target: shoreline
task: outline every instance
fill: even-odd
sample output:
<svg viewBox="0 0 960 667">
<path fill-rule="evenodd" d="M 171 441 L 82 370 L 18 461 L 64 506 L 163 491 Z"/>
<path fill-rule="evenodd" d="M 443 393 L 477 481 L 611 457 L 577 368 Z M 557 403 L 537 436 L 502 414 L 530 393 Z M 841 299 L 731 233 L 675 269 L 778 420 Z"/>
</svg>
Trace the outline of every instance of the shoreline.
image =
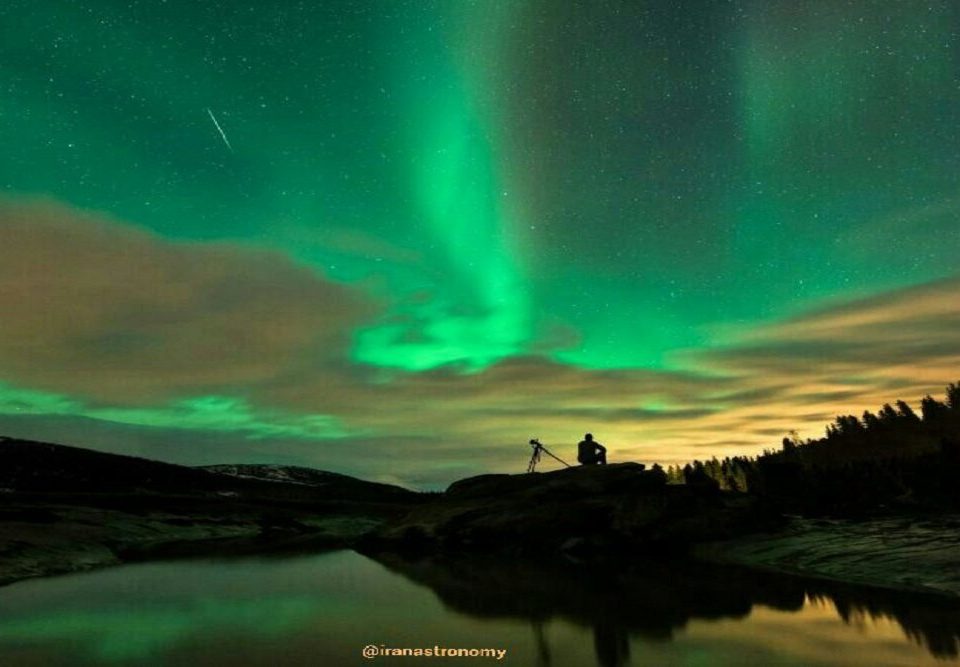
<svg viewBox="0 0 960 667">
<path fill-rule="evenodd" d="M 734 565 L 764 571 L 836 583 L 960 600 L 960 514 L 895 514 L 862 520 L 792 518 L 784 529 L 768 533 L 754 533 L 733 540 L 699 543 L 690 551 L 693 557 L 713 563 Z"/>
<path fill-rule="evenodd" d="M 302 508 L 272 508 L 266 515 L 263 507 L 213 505 L 193 514 L 159 506 L 133 511 L 91 506 L 22 503 L 0 509 L 0 587 L 30 579 L 68 574 L 145 561 L 209 556 L 222 557 L 304 551 L 320 551 L 349 547 L 353 541 L 385 520 L 381 514 L 344 511 L 309 512 Z"/>
<path fill-rule="evenodd" d="M 960 518 L 956 515 L 892 516 L 857 522 L 847 520 L 793 519 L 786 529 L 768 533 L 756 533 L 731 540 L 693 544 L 686 556 L 691 560 L 795 578 L 902 593 L 955 602 L 960 601 L 960 547 L 960 535 L 951 535 L 943 526 L 952 527 Z M 19 540 L 20 554 L 11 552 L 9 540 L 0 543 L 0 589 L 26 580 L 75 574 L 130 564 L 194 558 L 227 558 L 266 555 L 318 554 L 334 550 L 348 549 L 356 551 L 356 541 L 381 522 L 369 517 L 334 516 L 320 520 L 309 530 L 266 530 L 253 523 L 212 529 L 199 522 L 183 526 L 164 525 L 164 537 L 113 533 L 107 530 L 100 539 L 72 543 L 56 538 L 35 545 Z M 863 571 L 858 546 L 862 549 L 865 538 L 881 532 L 886 546 L 881 566 Z M 920 558 L 914 544 L 920 539 L 930 548 L 930 531 L 939 531 L 933 547 L 934 554 L 946 551 L 958 554 L 949 562 Z M 843 540 L 844 554 L 821 545 L 835 544 L 837 540 Z M 916 524 L 920 523 L 926 532 L 918 534 Z M 899 532 L 891 531 L 891 524 L 899 524 Z M 1 536 L 9 525 L 0 523 Z M 909 568 L 892 567 L 909 562 Z M 73 508 L 82 513 L 91 508 Z M 829 563 L 830 568 L 816 564 Z"/>
</svg>

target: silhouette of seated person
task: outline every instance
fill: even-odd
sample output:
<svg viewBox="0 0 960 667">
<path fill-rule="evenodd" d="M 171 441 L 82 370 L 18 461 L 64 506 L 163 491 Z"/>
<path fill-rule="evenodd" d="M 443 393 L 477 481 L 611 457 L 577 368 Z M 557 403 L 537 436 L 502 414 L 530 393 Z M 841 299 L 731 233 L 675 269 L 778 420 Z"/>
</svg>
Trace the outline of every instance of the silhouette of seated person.
<svg viewBox="0 0 960 667">
<path fill-rule="evenodd" d="M 578 461 L 583 465 L 589 465 L 606 464 L 606 448 L 601 444 L 593 440 L 592 433 L 586 433 L 583 440 L 578 443 Z"/>
</svg>

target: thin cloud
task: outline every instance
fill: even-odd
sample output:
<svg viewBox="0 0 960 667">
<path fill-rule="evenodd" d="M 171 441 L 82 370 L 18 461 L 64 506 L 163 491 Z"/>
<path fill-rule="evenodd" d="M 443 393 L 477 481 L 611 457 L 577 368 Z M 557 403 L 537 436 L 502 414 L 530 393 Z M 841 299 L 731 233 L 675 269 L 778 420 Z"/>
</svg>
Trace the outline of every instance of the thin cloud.
<svg viewBox="0 0 960 667">
<path fill-rule="evenodd" d="M 48 201 L 0 201 L 0 379 L 32 388 L 68 393 L 93 400 L 122 404 L 140 403 L 248 387 L 288 373 L 305 363 L 318 368 L 346 354 L 349 331 L 372 313 L 372 307 L 360 293 L 327 280 L 281 255 L 223 243 L 173 243 L 141 229 Z"/>
</svg>

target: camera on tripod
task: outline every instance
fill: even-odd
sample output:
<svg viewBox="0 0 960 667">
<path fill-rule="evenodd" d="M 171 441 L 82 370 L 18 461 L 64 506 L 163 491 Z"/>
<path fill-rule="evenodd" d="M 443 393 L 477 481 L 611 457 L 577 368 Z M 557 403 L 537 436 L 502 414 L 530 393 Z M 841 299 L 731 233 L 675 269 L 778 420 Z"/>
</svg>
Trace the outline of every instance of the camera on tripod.
<svg viewBox="0 0 960 667">
<path fill-rule="evenodd" d="M 570 465 L 549 451 L 538 439 L 535 438 L 528 441 L 533 450 L 530 461 L 529 460 L 527 471 L 529 473 L 535 472 L 536 465 L 540 462 L 542 453 L 545 453 L 567 467 L 570 467 Z"/>
</svg>

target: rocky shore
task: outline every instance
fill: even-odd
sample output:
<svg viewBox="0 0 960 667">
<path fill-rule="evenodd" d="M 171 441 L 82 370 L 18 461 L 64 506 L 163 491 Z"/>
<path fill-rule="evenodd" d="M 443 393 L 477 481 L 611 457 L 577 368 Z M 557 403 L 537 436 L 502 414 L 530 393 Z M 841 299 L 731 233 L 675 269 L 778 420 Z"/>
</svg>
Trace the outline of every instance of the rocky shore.
<svg viewBox="0 0 960 667">
<path fill-rule="evenodd" d="M 960 514 L 900 514 L 888 516 L 859 519 L 813 519 L 793 516 L 781 530 L 742 536 L 737 539 L 697 544 L 692 553 L 698 558 L 719 563 L 731 563 L 766 570 L 834 581 L 855 583 L 874 587 L 943 595 L 960 599 Z"/>
<path fill-rule="evenodd" d="M 320 550 L 350 547 L 359 536 L 370 531 L 386 519 L 393 508 L 369 508 L 352 511 L 306 512 L 292 508 L 266 510 L 255 504 L 198 503 L 191 499 L 191 507 L 177 507 L 176 499 L 151 497 L 145 506 L 143 498 L 130 498 L 126 509 L 60 504 L 67 499 L 34 499 L 4 503 L 0 511 L 0 586 L 27 578 L 79 571 L 142 560 L 210 555 L 221 557 L 266 552 Z"/>
<path fill-rule="evenodd" d="M 147 559 L 354 548 L 385 562 L 397 557 L 524 559 L 538 562 L 625 564 L 637 560 L 691 555 L 698 560 L 821 579 L 959 598 L 960 586 L 960 515 L 912 514 L 858 520 L 786 518 L 757 496 L 721 491 L 709 484 L 668 485 L 662 472 L 631 463 L 572 468 L 544 473 L 483 475 L 454 482 L 443 494 L 425 494 L 312 469 L 245 465 L 197 469 L 55 445 L 0 439 L 0 583 Z"/>
</svg>

